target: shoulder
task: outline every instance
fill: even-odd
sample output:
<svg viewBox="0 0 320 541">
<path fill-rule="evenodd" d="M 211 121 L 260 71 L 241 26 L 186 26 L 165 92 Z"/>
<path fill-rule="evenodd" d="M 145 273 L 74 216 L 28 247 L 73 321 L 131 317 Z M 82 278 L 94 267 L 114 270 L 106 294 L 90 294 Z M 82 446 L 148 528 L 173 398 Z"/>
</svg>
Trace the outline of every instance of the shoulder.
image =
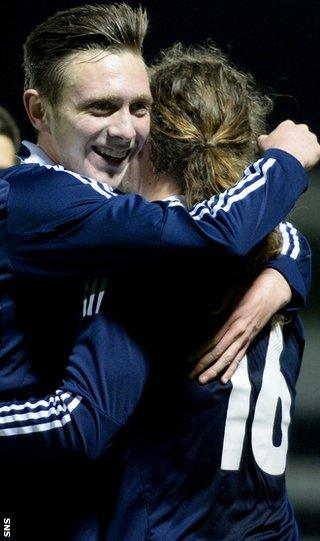
<svg viewBox="0 0 320 541">
<path fill-rule="evenodd" d="M 84 186 L 95 189 L 96 193 L 102 194 L 107 193 L 111 194 L 113 190 L 110 186 L 106 185 L 91 178 L 66 169 L 60 165 L 46 165 L 31 163 L 21 164 L 7 169 L 2 176 L 11 184 L 13 188 L 17 185 L 21 190 L 22 186 L 26 189 L 33 189 L 40 190 L 55 186 L 59 189 L 69 185 L 75 187 Z"/>
<path fill-rule="evenodd" d="M 57 223 L 67 220 L 85 212 L 91 212 L 102 206 L 114 195 L 112 189 L 94 180 L 69 171 L 58 165 L 21 164 L 6 171 L 4 177 L 9 186 L 8 207 L 8 217 L 9 223 L 16 230 L 21 228 L 30 230 L 42 228 L 52 222 Z"/>
<path fill-rule="evenodd" d="M 56 197 L 60 199 L 67 200 L 70 195 L 74 201 L 84 193 L 87 199 L 96 199 L 101 202 L 117 195 L 113 188 L 107 185 L 90 178 L 66 169 L 60 165 L 41 165 L 32 163 L 15 166 L 5 171 L 2 177 L 9 184 L 11 193 L 13 191 L 18 198 L 21 195 L 25 196 L 29 193 L 34 198 L 40 196 L 45 198 Z"/>
</svg>

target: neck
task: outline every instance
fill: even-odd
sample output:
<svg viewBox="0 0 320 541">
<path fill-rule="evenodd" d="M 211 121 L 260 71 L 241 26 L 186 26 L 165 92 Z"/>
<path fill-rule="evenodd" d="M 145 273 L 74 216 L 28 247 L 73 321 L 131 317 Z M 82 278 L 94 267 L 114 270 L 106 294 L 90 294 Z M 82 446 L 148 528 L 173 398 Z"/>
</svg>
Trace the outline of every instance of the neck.
<svg viewBox="0 0 320 541">
<path fill-rule="evenodd" d="M 181 195 L 181 188 L 175 177 L 171 175 L 155 173 L 152 163 L 149 143 L 147 142 L 142 150 L 135 158 L 132 162 L 128 171 L 128 176 L 124 181 L 122 187 L 123 190 L 129 192 L 134 192 L 144 196 L 147 200 L 152 201 L 164 199 L 173 195 Z"/>
<path fill-rule="evenodd" d="M 51 142 L 50 137 L 48 137 L 46 133 L 39 132 L 37 140 L 37 144 L 44 153 L 49 157 L 52 162 L 59 164 L 60 162 L 53 147 L 52 146 Z"/>
<path fill-rule="evenodd" d="M 160 200 L 164 199 L 173 195 L 177 195 L 181 194 L 181 188 L 178 184 L 176 180 L 172 177 L 168 175 L 158 174 L 160 175 L 153 174 L 151 178 L 146 179 L 141 188 L 141 193 L 147 200 L 152 201 Z"/>
<path fill-rule="evenodd" d="M 173 176 L 162 174 L 157 174 L 150 170 L 151 168 L 142 172 L 139 168 L 136 170 L 131 167 L 128 177 L 123 181 L 121 189 L 126 192 L 133 192 L 144 196 L 147 200 L 152 201 L 160 200 L 175 195 L 179 195 L 182 193 L 180 185 Z"/>
</svg>

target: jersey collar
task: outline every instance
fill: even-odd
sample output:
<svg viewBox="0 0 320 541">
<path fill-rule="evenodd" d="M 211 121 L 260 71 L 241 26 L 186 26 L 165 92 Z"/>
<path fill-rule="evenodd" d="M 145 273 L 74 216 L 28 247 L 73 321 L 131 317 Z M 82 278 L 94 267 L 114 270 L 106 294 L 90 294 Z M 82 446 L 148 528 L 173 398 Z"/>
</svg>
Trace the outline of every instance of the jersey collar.
<svg viewBox="0 0 320 541">
<path fill-rule="evenodd" d="M 187 206 L 186 202 L 186 198 L 185 196 L 181 194 L 176 194 L 178 195 L 172 195 L 167 197 L 162 200 L 165 201 L 173 201 L 171 202 L 179 201 L 182 205 L 186 207 Z"/>
<path fill-rule="evenodd" d="M 24 140 L 21 144 L 17 155 L 19 159 L 21 164 L 36 163 L 40 165 L 58 165 L 52 161 L 46 153 L 37 145 L 28 141 Z M 173 202 L 178 201 L 184 206 L 186 206 L 186 199 L 184 195 L 178 194 L 180 195 L 173 195 L 163 199 L 163 201 L 169 201 Z"/>
<path fill-rule="evenodd" d="M 36 163 L 40 165 L 56 165 L 56 163 L 52 161 L 46 153 L 37 145 L 28 141 L 24 140 L 21 144 L 17 155 L 19 159 L 21 164 Z"/>
</svg>

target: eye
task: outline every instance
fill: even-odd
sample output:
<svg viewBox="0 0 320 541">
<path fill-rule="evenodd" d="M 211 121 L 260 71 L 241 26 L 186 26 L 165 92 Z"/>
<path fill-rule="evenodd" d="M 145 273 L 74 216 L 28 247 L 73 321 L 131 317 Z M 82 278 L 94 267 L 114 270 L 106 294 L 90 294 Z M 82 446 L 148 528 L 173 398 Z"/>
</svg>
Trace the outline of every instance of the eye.
<svg viewBox="0 0 320 541">
<path fill-rule="evenodd" d="M 96 105 L 98 106 L 91 106 L 88 110 L 89 113 L 95 116 L 106 116 L 112 114 L 114 110 L 115 109 L 110 106 L 103 106 Z"/>
<path fill-rule="evenodd" d="M 103 100 L 94 100 L 86 102 L 80 107 L 85 113 L 88 113 L 94 116 L 107 116 L 113 114 L 117 108 L 117 104 L 110 100 L 106 100 L 102 99 Z"/>
<path fill-rule="evenodd" d="M 137 102 L 133 104 L 132 104 L 130 108 L 131 112 L 137 116 L 143 116 L 149 113 L 150 107 L 150 105 L 144 102 Z"/>
</svg>

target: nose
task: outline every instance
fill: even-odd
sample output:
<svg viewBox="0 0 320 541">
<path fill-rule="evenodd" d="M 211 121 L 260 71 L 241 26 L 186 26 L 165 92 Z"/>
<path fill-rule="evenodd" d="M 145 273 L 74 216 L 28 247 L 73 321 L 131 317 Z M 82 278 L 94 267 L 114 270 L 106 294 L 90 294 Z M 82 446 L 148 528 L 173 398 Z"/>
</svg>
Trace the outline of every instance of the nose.
<svg viewBox="0 0 320 541">
<path fill-rule="evenodd" d="M 131 143 L 136 136 L 136 132 L 134 124 L 134 120 L 132 115 L 129 109 L 121 109 L 112 115 L 112 118 L 110 118 L 110 123 L 108 127 L 108 137 L 122 145 L 124 144 Z"/>
</svg>

